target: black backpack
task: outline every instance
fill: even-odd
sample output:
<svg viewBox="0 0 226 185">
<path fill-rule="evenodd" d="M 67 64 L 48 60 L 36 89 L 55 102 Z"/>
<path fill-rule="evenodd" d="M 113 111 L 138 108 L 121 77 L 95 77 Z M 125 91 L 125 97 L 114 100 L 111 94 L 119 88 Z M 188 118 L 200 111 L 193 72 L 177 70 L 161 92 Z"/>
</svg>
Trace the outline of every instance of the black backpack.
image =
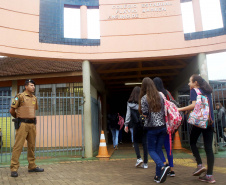
<svg viewBox="0 0 226 185">
<path fill-rule="evenodd" d="M 120 129 L 120 125 L 118 124 L 119 120 L 118 115 L 117 113 L 112 113 L 114 114 L 110 114 L 108 117 L 110 123 L 110 127 L 111 129 L 115 129 L 119 130 Z"/>
<path fill-rule="evenodd" d="M 140 115 L 138 111 L 139 110 L 135 110 L 131 108 L 130 107 L 131 117 L 131 121 L 130 121 L 132 125 L 137 125 L 139 127 L 143 127 L 143 125 L 140 120 Z"/>
</svg>

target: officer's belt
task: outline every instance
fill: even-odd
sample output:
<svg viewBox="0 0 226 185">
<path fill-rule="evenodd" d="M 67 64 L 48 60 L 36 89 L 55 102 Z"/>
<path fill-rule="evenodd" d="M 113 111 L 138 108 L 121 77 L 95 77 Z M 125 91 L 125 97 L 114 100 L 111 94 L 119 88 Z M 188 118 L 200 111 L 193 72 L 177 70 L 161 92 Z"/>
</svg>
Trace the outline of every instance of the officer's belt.
<svg viewBox="0 0 226 185">
<path fill-rule="evenodd" d="M 35 123 L 35 119 L 25 119 L 19 118 L 20 122 L 29 123 Z"/>
</svg>

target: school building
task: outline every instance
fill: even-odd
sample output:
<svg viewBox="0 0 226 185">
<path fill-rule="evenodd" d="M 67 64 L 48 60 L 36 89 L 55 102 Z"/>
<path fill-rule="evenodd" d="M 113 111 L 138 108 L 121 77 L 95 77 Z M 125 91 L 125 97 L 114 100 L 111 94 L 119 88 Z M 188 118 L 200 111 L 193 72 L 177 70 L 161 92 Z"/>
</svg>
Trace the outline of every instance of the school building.
<svg viewBox="0 0 226 185">
<path fill-rule="evenodd" d="M 200 0 L 57 0 L 22 0 L 18 1 L 12 0 L 0 1 L 0 55 L 7 56 L 0 58 L 0 128 L 2 128 L 4 147 L 12 147 L 14 140 L 14 128 L 8 111 L 11 101 L 15 94 L 23 91 L 24 80 L 30 78 L 36 81 L 36 95 L 39 101 L 36 147 L 41 148 L 43 152 L 55 148 L 55 152 L 72 152 L 78 150 L 82 152 L 84 157 L 92 157 L 98 149 L 100 133 L 103 129 L 107 135 L 107 113 L 112 109 L 117 109 L 121 114 L 125 114 L 127 101 L 132 89 L 136 83 L 140 83 L 144 77 L 161 77 L 167 89 L 171 91 L 177 100 L 179 88 L 187 84 L 190 76 L 195 73 L 201 74 L 204 79 L 208 80 L 206 54 L 226 51 L 226 4 L 225 0 L 220 0 L 223 24 L 222 28 L 204 30 L 201 15 Z M 181 3 L 192 2 L 194 21 L 194 31 L 190 33 L 185 33 L 183 27 Z M 9 151 L 4 148 L 0 150 Z"/>
</svg>

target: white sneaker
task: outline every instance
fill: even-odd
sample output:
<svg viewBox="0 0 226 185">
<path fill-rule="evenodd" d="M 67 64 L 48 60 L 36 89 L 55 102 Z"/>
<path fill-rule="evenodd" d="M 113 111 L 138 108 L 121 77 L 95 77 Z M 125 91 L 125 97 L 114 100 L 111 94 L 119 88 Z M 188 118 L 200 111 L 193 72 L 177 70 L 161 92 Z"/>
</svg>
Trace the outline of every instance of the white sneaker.
<svg viewBox="0 0 226 185">
<path fill-rule="evenodd" d="M 141 167 L 145 169 L 147 169 L 148 168 L 148 164 L 147 163 L 143 163 Z"/>
<path fill-rule="evenodd" d="M 135 167 L 139 167 L 143 162 L 144 161 L 140 158 L 141 159 L 137 159 L 137 161 L 135 165 Z"/>
</svg>

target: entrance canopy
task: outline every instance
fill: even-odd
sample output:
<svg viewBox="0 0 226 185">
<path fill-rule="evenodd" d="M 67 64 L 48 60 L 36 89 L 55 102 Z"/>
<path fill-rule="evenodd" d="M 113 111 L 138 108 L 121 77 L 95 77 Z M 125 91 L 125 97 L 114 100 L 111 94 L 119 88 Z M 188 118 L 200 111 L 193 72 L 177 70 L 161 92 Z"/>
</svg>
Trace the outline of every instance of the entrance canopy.
<svg viewBox="0 0 226 185">
<path fill-rule="evenodd" d="M 109 91 L 130 91 L 137 83 L 141 83 L 144 77 L 148 77 L 152 78 L 158 77 L 162 78 L 163 81 L 166 88 L 170 88 L 170 86 L 177 77 L 186 66 L 193 60 L 195 56 L 181 56 L 179 57 L 163 58 L 149 59 L 151 60 L 145 59 L 130 60 L 132 59 L 127 60 L 102 62 L 94 62 L 93 64 L 97 72 L 105 83 L 106 87 Z M 127 83 L 133 83 L 129 85 Z"/>
</svg>

